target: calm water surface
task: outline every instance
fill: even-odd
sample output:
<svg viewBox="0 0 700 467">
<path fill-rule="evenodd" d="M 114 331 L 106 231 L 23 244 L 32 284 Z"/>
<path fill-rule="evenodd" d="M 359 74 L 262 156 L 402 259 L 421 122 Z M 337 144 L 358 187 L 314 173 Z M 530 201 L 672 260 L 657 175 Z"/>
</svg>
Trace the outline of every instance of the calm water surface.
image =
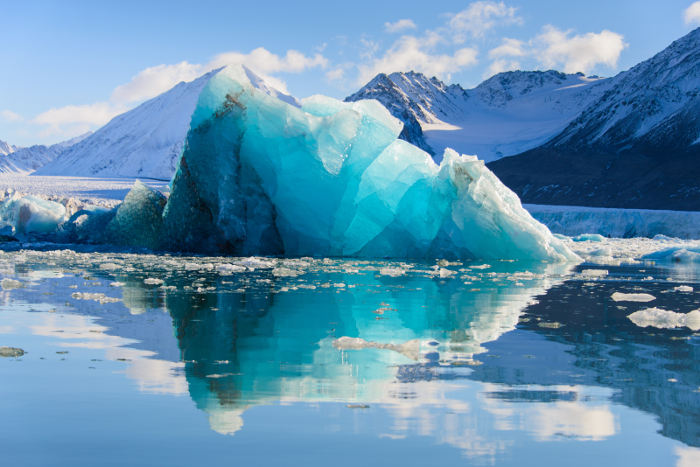
<svg viewBox="0 0 700 467">
<path fill-rule="evenodd" d="M 0 358 L 0 464 L 5 465 L 187 465 L 434 465 L 577 465 L 700 466 L 700 356 L 698 335 L 688 328 L 664 329 L 636 326 L 627 315 L 652 306 L 683 313 L 700 308 L 700 293 L 673 290 L 680 284 L 700 289 L 700 267 L 643 263 L 615 266 L 501 262 L 452 264 L 344 261 L 315 259 L 289 260 L 155 256 L 146 254 L 19 251 L 0 253 L 0 345 L 24 350 L 24 356 Z M 613 292 L 652 294 L 656 299 L 648 303 L 612 301 Z M 389 348 L 348 348 L 337 341 L 341 337 L 361 338 L 363 343 L 396 344 Z M 609 271 L 598 277 L 590 269 Z"/>
</svg>

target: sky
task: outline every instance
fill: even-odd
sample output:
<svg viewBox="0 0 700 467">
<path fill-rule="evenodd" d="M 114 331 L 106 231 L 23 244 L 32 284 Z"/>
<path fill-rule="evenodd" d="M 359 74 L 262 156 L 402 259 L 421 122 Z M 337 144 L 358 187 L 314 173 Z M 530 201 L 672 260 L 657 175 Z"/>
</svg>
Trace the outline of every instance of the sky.
<svg viewBox="0 0 700 467">
<path fill-rule="evenodd" d="M 700 25 L 700 1 L 659 0 L 590 0 L 573 2 L 560 0 L 466 1 L 437 0 L 431 1 L 360 0 L 335 2 L 313 0 L 281 1 L 186 1 L 110 0 L 92 1 L 0 0 L 3 23 L 0 38 L 0 140 L 14 145 L 53 144 L 105 125 L 110 119 L 175 86 L 232 62 L 241 62 L 266 79 L 272 85 L 299 98 L 322 94 L 341 99 L 355 92 L 378 73 L 414 70 L 469 89 L 498 72 L 513 70 L 555 70 L 611 77 L 651 57 Z"/>
</svg>

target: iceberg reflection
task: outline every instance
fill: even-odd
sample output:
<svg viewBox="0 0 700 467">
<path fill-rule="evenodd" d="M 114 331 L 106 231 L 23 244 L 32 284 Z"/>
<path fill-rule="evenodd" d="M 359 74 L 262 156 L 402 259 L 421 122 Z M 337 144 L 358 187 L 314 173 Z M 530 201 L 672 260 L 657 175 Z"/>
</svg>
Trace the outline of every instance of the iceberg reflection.
<svg viewBox="0 0 700 467">
<path fill-rule="evenodd" d="M 59 347 L 80 347 L 103 351 L 106 359 L 124 361 L 124 372 L 144 394 L 189 395 L 215 432 L 234 436 L 256 419 L 256 407 L 294 405 L 340 407 L 365 424 L 354 428 L 394 442 L 420 435 L 461 450 L 465 456 L 489 461 L 512 452 L 523 437 L 537 442 L 610 440 L 623 432 L 619 404 L 655 415 L 661 424 L 661 433 L 690 447 L 700 447 L 698 357 L 691 330 L 640 328 L 626 317 L 646 303 L 612 301 L 613 293 L 634 293 L 639 286 L 612 270 L 604 279 L 577 273 L 565 265 L 509 262 L 439 264 L 313 259 L 166 257 L 142 255 L 61 255 L 51 267 L 39 251 L 5 255 L 0 264 L 7 269 L 14 260 L 19 287 L 1 292 L 2 306 L 37 310 L 31 325 L 32 334 L 51 337 Z M 680 312 L 696 306 L 693 294 L 675 291 L 676 284 L 663 280 L 643 287 L 665 307 L 671 299 Z M 102 294 L 122 301 L 75 300 L 75 293 Z M 696 451 L 678 450 L 679 466 L 691 461 Z M 0 331 L 21 332 L 19 324 L 5 322 Z M 647 270 L 643 275 L 661 276 L 661 270 Z M 351 429 L 341 424 L 327 429 Z"/>
</svg>

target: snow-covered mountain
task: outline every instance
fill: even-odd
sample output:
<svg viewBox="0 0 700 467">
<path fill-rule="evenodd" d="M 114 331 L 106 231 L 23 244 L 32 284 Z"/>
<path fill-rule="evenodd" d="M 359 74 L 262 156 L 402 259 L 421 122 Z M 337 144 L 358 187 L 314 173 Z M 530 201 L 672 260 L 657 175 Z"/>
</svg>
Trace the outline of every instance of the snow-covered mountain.
<svg viewBox="0 0 700 467">
<path fill-rule="evenodd" d="M 10 154 L 22 148 L 19 148 L 21 147 L 11 145 L 5 142 L 0 140 L 0 156 L 2 156 Z"/>
<path fill-rule="evenodd" d="M 92 131 L 88 131 L 88 132 L 65 141 L 56 144 L 56 145 L 64 148 L 68 148 L 82 141 L 92 135 L 93 133 Z"/>
<path fill-rule="evenodd" d="M 33 172 L 50 162 L 72 146 L 77 143 L 90 136 L 93 133 L 90 131 L 82 135 L 73 138 L 50 146 L 40 145 L 36 145 L 26 148 L 11 146 L 0 141 L 0 142 L 13 151 L 0 155 L 0 173 L 7 173 L 28 174 Z"/>
<path fill-rule="evenodd" d="M 700 29 L 696 29 L 653 57 L 609 80 L 602 95 L 587 105 L 567 127 L 536 149 L 490 164 L 491 169 L 526 202 L 544 204 L 574 204 L 591 206 L 689 210 L 700 210 L 700 137 Z"/>
<path fill-rule="evenodd" d="M 176 163 L 182 149 L 185 136 L 189 128 L 190 119 L 200 93 L 216 70 L 188 83 L 181 82 L 170 90 L 113 119 L 107 124 L 92 135 L 65 151 L 57 158 L 37 171 L 36 175 L 97 176 L 108 177 L 135 176 L 169 179 L 174 172 Z"/>
<path fill-rule="evenodd" d="M 35 175 L 52 175 L 155 178 L 169 180 L 174 173 L 199 95 L 209 81 L 219 70 L 214 70 L 188 83 L 182 82 L 166 92 L 115 118 L 92 135 L 68 149 L 50 163 L 38 170 Z M 274 89 L 251 71 L 246 69 L 253 85 L 264 92 L 294 105 L 301 106 L 298 100 Z"/>
<path fill-rule="evenodd" d="M 473 89 L 464 89 L 459 84 L 446 85 L 435 77 L 429 79 L 424 74 L 412 72 L 404 73 L 380 74 L 356 93 L 346 98 L 346 102 L 376 98 L 396 117 L 403 121 L 405 125 L 401 138 L 434 154 L 437 162 L 447 146 L 461 153 L 475 155 L 486 161 L 492 161 L 537 147 L 561 131 L 580 114 L 583 108 L 607 91 L 609 80 L 596 77 L 586 77 L 582 74 L 566 74 L 551 70 L 544 72 L 509 72 L 497 74 Z"/>
<path fill-rule="evenodd" d="M 0 157 L 0 173 L 7 173 L 28 174 L 33 172 L 54 159 L 63 152 L 63 148 L 55 145 L 48 147 L 44 145 L 35 145 L 28 148 L 23 148 L 8 155 Z"/>
</svg>

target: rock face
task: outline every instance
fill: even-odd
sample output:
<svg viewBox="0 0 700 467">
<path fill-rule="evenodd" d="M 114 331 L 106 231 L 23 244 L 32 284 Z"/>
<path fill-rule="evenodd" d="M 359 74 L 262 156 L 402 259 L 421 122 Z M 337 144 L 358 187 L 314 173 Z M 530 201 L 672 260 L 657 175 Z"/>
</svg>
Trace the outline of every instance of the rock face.
<svg viewBox="0 0 700 467">
<path fill-rule="evenodd" d="M 700 210 L 700 202 L 700 119 L 700 29 L 696 29 L 655 56 L 610 80 L 604 93 L 589 105 L 562 131 L 539 147 L 516 156 L 491 163 L 489 167 L 525 202 L 543 204 L 570 204 L 590 206 L 685 210 Z"/>
</svg>

